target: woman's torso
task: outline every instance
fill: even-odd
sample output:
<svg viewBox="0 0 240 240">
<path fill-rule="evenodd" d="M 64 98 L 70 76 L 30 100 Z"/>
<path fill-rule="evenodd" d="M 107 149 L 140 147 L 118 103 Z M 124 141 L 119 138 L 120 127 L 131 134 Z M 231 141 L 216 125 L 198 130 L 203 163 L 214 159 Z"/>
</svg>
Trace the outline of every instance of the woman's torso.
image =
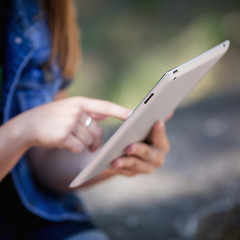
<svg viewBox="0 0 240 240">
<path fill-rule="evenodd" d="M 7 22 L 4 62 L 2 101 L 3 123 L 16 115 L 22 112 L 53 100 L 56 93 L 65 85 L 68 80 L 64 79 L 57 63 L 47 64 L 51 53 L 51 44 L 50 33 L 48 28 L 47 19 L 40 2 L 36 0 L 12 0 L 10 6 Z M 24 207 L 34 214 L 49 221 L 63 221 L 68 220 L 81 221 L 85 221 L 88 217 L 83 210 L 80 200 L 72 194 L 60 194 L 49 191 L 35 180 L 29 167 L 26 155 L 25 154 L 11 173 L 11 180 Z"/>
</svg>

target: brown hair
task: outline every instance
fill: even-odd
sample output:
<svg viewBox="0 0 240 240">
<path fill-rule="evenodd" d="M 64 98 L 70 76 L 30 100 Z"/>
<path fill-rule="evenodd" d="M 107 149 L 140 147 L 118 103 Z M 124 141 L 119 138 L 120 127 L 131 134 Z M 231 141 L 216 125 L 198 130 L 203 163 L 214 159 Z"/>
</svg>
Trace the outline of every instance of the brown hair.
<svg viewBox="0 0 240 240">
<path fill-rule="evenodd" d="M 52 36 L 52 49 L 50 61 L 57 59 L 60 66 L 62 70 L 62 74 L 67 78 L 73 78 L 76 73 L 80 60 L 80 50 L 78 32 L 78 28 L 74 9 L 74 5 L 72 0 L 43 0 L 44 7 L 46 11 Z"/>
</svg>

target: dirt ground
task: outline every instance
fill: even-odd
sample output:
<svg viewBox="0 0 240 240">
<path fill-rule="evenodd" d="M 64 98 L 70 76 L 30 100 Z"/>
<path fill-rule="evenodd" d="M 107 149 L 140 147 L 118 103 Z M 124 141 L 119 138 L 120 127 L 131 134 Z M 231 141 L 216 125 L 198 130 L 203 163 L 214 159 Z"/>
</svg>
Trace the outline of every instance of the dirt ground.
<svg viewBox="0 0 240 240">
<path fill-rule="evenodd" d="M 164 167 L 155 171 L 152 175 L 143 175 L 133 178 L 117 177 L 95 187 L 81 192 L 80 194 L 85 203 L 86 207 L 99 227 L 103 229 L 113 240 L 181 240 L 196 239 L 196 233 L 200 221 L 211 214 L 226 212 L 232 209 L 240 200 L 240 92 L 212 98 L 210 98 L 194 105 L 182 108 L 176 112 L 174 118 L 166 125 L 172 149 L 167 157 Z M 213 222 L 211 231 L 217 230 Z M 240 220 L 237 224 L 240 229 Z M 218 238 L 208 238 L 213 240 Z"/>
</svg>

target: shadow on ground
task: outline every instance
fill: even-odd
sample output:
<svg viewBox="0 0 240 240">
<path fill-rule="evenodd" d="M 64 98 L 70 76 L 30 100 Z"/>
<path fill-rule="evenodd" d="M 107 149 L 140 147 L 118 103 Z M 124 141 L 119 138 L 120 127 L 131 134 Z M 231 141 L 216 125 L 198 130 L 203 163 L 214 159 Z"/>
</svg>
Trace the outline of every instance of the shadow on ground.
<svg viewBox="0 0 240 240">
<path fill-rule="evenodd" d="M 176 111 L 174 118 L 166 125 L 172 149 L 166 160 L 164 167 L 147 176 L 143 175 L 130 179 L 122 177 L 117 177 L 107 182 L 80 193 L 85 202 L 86 207 L 100 227 L 107 232 L 112 239 L 121 240 L 144 240 L 148 239 L 155 240 L 181 240 L 196 239 L 197 228 L 199 239 L 207 240 L 224 239 L 219 237 L 219 230 L 226 226 L 225 213 L 229 213 L 240 200 L 240 110 L 240 93 L 238 92 L 203 101 L 195 105 L 186 107 Z M 240 228 L 240 217 L 234 219 L 235 227 Z M 231 240 L 240 239 L 239 235 L 235 238 L 224 238 Z"/>
</svg>

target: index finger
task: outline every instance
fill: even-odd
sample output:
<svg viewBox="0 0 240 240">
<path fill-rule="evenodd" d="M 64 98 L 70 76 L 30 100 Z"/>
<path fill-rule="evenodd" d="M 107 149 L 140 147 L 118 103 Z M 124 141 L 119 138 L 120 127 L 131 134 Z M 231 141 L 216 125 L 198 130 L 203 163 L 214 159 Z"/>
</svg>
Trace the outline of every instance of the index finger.
<svg viewBox="0 0 240 240">
<path fill-rule="evenodd" d="M 94 99 L 87 98 L 81 97 L 81 104 L 80 104 L 83 110 L 89 113 L 91 113 L 103 115 L 120 119 L 122 120 L 126 120 L 129 115 L 130 115 L 132 111 L 129 109 L 112 102 L 104 100 Z"/>
</svg>

